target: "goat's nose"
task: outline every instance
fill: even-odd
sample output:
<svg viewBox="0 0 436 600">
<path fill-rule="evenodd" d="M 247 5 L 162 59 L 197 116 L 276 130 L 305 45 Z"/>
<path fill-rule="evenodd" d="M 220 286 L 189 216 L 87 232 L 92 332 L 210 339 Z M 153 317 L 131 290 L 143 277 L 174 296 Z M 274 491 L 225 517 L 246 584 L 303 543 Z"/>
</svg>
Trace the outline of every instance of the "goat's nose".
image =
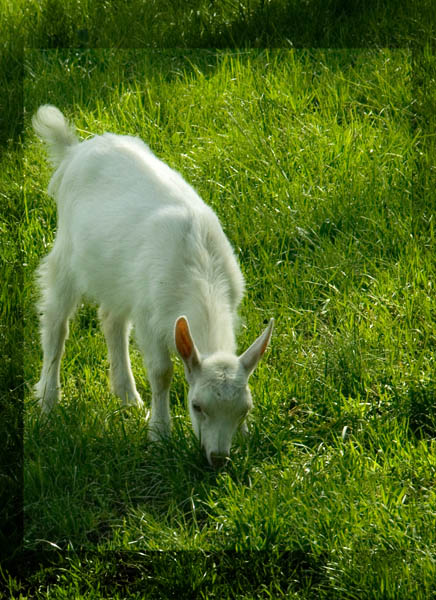
<svg viewBox="0 0 436 600">
<path fill-rule="evenodd" d="M 226 465 L 229 459 L 229 455 L 222 455 L 214 453 L 210 453 L 210 461 L 212 465 L 215 469 L 217 469 L 221 468 Z"/>
</svg>

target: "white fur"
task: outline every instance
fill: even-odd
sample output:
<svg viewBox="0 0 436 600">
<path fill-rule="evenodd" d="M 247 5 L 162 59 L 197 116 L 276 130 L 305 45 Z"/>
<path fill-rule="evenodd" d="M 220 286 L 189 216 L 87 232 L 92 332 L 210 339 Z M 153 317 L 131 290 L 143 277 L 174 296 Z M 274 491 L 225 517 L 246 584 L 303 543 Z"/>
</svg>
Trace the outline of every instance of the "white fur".
<svg viewBox="0 0 436 600">
<path fill-rule="evenodd" d="M 42 410 L 48 412 L 60 398 L 60 363 L 68 328 L 68 322 L 81 296 L 85 294 L 100 305 L 99 312 L 108 347 L 113 391 L 127 404 L 142 405 L 131 371 L 128 349 L 130 324 L 134 324 L 136 337 L 144 358 L 152 391 L 152 409 L 149 427 L 151 440 L 170 432 L 169 391 L 172 374 L 171 352 L 178 351 L 183 360 L 190 388 L 188 400 L 194 431 L 200 439 L 210 463 L 219 466 L 228 456 L 233 435 L 252 404 L 247 379 L 268 345 L 273 321 L 243 356 L 236 358 L 235 329 L 238 306 L 243 295 L 244 281 L 232 249 L 214 213 L 180 175 L 158 159 L 139 138 L 106 133 L 79 143 L 61 112 L 53 106 L 41 106 L 33 119 L 34 130 L 48 145 L 51 159 L 56 169 L 47 190 L 57 201 L 58 225 L 54 247 L 42 261 L 38 271 L 41 294 L 41 334 L 44 357 L 41 377 L 36 387 Z"/>
</svg>

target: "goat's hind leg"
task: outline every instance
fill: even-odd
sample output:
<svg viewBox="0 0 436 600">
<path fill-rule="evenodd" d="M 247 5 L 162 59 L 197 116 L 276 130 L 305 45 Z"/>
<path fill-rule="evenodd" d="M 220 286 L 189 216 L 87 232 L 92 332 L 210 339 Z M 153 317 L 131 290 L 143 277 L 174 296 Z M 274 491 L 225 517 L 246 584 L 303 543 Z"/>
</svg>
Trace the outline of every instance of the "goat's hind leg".
<svg viewBox="0 0 436 600">
<path fill-rule="evenodd" d="M 71 280 L 66 274 L 65 269 L 58 269 L 60 264 L 53 255 L 48 255 L 42 262 L 38 272 L 39 283 L 41 290 L 41 299 L 39 305 L 40 315 L 41 340 L 43 352 L 43 364 L 39 382 L 35 386 L 35 394 L 39 399 L 41 411 L 48 414 L 59 400 L 61 391 L 60 380 L 60 365 L 66 339 L 68 335 L 68 320 L 74 310 L 79 296 L 76 292 Z"/>
<path fill-rule="evenodd" d="M 134 378 L 131 369 L 129 354 L 129 332 L 130 326 L 128 320 L 123 317 L 119 317 L 100 306 L 99 313 L 108 348 L 111 384 L 113 393 L 120 397 L 124 405 L 132 405 L 140 407 L 144 404 L 136 389 Z"/>
</svg>

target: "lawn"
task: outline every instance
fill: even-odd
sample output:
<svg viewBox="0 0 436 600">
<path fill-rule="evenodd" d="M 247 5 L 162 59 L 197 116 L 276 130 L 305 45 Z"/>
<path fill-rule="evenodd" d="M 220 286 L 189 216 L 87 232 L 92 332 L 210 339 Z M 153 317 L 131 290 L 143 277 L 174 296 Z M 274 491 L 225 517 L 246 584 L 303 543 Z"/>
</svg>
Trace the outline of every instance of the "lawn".
<svg viewBox="0 0 436 600">
<path fill-rule="evenodd" d="M 18 577 L 8 579 L 9 598 L 108 598 L 161 598 L 164 582 L 171 581 L 169 597 L 242 598 L 429 598 L 436 594 L 436 429 L 434 252 L 435 246 L 433 208 L 419 165 L 426 150 L 423 130 L 416 124 L 412 53 L 408 49 L 84 50 L 27 50 L 24 56 L 24 135 L 19 147 L 5 156 L 3 175 L 10 204 L 5 213 L 5 253 L 19 247 L 23 261 L 22 279 L 13 294 L 20 299 L 25 333 L 20 348 L 24 363 L 23 491 L 25 551 L 51 558 L 22 583 Z M 148 445 L 146 412 L 125 408 L 109 393 L 106 350 L 95 306 L 83 302 L 72 322 L 62 367 L 63 401 L 48 421 L 42 420 L 30 390 L 41 366 L 33 271 L 55 238 L 56 207 L 46 193 L 50 172 L 44 149 L 31 130 L 30 117 L 41 103 L 54 103 L 74 122 L 81 138 L 107 131 L 140 135 L 158 156 L 182 173 L 216 212 L 238 256 L 247 284 L 238 335 L 239 349 L 245 349 L 272 316 L 277 321 L 270 348 L 251 380 L 254 401 L 249 438 L 236 437 L 229 466 L 220 472 L 210 470 L 193 437 L 185 404 L 186 388 L 181 363 L 177 360 L 171 395 L 173 434 L 168 443 Z M 140 395 L 148 406 L 151 392 L 133 336 L 131 348 L 132 365 Z M 22 182 L 16 182 L 17 160 L 25 174 Z M 23 218 L 16 220 L 17 201 Z"/>
</svg>

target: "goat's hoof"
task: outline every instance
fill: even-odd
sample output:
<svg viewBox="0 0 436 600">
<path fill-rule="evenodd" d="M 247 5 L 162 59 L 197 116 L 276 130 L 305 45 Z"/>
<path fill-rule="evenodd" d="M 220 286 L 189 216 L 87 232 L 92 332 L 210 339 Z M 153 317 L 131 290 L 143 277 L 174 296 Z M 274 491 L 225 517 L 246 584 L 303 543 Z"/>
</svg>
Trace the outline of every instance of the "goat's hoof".
<svg viewBox="0 0 436 600">
<path fill-rule="evenodd" d="M 246 422 L 243 422 L 241 426 L 240 425 L 240 429 L 242 436 L 247 437 L 249 436 L 249 431 L 248 426 Z"/>
<path fill-rule="evenodd" d="M 60 392 L 56 389 L 49 390 L 39 381 L 34 387 L 34 395 L 38 402 L 41 414 L 45 416 L 48 416 L 57 404 L 60 398 Z"/>
<path fill-rule="evenodd" d="M 138 397 L 137 399 L 130 401 L 129 400 L 126 404 L 126 406 L 131 406 L 136 407 L 140 409 L 143 409 L 144 405 L 144 403 L 142 399 Z"/>
<path fill-rule="evenodd" d="M 128 407 L 132 407 L 130 406 L 136 407 L 142 409 L 144 405 L 143 401 L 137 392 L 134 393 L 136 394 L 127 394 L 123 395 L 117 394 L 122 398 L 123 406 Z"/>
<path fill-rule="evenodd" d="M 150 423 L 148 433 L 148 440 L 151 442 L 158 442 L 164 440 L 170 436 L 170 426 L 164 426 L 161 424 L 154 424 Z"/>
</svg>

